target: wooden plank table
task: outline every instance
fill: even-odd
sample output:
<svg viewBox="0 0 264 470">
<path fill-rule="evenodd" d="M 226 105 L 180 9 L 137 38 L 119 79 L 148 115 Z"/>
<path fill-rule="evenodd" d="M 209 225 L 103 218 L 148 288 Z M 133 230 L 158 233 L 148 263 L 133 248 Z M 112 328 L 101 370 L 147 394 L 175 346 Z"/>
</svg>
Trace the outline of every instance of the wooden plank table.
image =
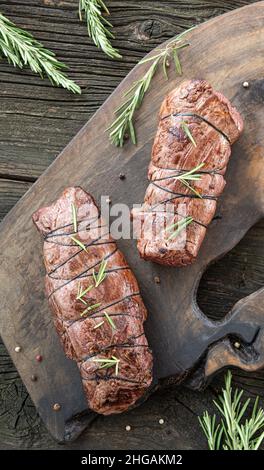
<svg viewBox="0 0 264 470">
<path fill-rule="evenodd" d="M 240 0 L 224 1 L 216 0 L 204 2 L 196 0 L 187 3 L 183 0 L 171 1 L 154 1 L 110 1 L 112 20 L 119 41 L 115 41 L 124 56 L 121 62 L 111 61 L 93 46 L 87 37 L 85 25 L 79 25 L 76 10 L 77 0 L 59 1 L 55 0 L 0 1 L 0 10 L 21 26 L 29 30 L 48 47 L 57 52 L 58 56 L 70 66 L 70 74 L 82 87 L 83 93 L 80 97 L 72 95 L 63 90 L 52 88 L 49 83 L 34 76 L 27 70 L 17 71 L 3 61 L 0 66 L 1 96 L 0 119 L 0 218 L 4 216 L 32 184 L 137 62 L 143 56 L 155 46 L 186 28 L 227 11 L 254 2 Z M 222 377 L 215 379 L 205 393 L 201 394 L 189 391 L 182 387 L 175 387 L 157 392 L 142 406 L 124 415 L 104 418 L 98 416 L 89 429 L 75 442 L 65 448 L 91 449 L 168 449 L 179 448 L 205 449 L 206 442 L 199 428 L 197 417 L 204 409 L 213 410 L 212 400 L 222 384 Z M 198 295 L 200 306 L 212 318 L 222 318 L 236 301 L 263 286 L 263 268 L 264 260 L 263 239 L 264 223 L 260 222 L 250 230 L 238 246 L 208 270 L 201 281 Z M 61 448 L 48 434 L 39 418 L 3 344 L 0 342 L 0 448 Z M 234 382 L 245 389 L 247 396 L 264 395 L 264 372 L 250 375 L 237 370 L 234 374 Z M 127 423 L 132 427 L 130 432 L 124 432 Z M 164 425 L 159 424 L 160 417 L 164 419 Z"/>
</svg>

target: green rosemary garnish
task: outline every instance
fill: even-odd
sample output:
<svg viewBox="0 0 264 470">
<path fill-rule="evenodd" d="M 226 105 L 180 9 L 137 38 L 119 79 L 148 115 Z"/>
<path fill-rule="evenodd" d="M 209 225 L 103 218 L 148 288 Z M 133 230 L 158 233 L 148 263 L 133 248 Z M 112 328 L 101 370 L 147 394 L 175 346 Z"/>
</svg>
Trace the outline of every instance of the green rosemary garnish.
<svg viewBox="0 0 264 470">
<path fill-rule="evenodd" d="M 83 290 L 81 290 L 81 286 L 79 282 L 78 289 L 78 291 L 77 295 L 76 300 L 79 300 L 86 305 L 87 305 L 87 302 L 82 298 L 95 287 L 94 286 L 93 284 L 92 284 L 88 286 L 88 287 Z"/>
<path fill-rule="evenodd" d="M 224 428 L 219 424 L 218 423 L 216 427 L 216 416 L 211 417 L 208 412 L 209 411 L 205 411 L 202 418 L 198 417 L 199 421 L 200 424 L 206 436 L 207 437 L 209 450 L 219 450 L 220 448 L 221 441 Z"/>
<path fill-rule="evenodd" d="M 106 274 L 105 270 L 107 265 L 107 261 L 103 259 L 100 265 L 97 275 L 93 269 L 93 277 L 95 284 L 96 289 L 104 280 L 106 278 Z"/>
<path fill-rule="evenodd" d="M 243 394 L 243 390 L 239 391 L 237 389 L 233 392 L 231 385 L 232 375 L 229 370 L 225 378 L 225 389 L 222 390 L 222 394 L 214 402 L 222 416 L 221 420 L 216 426 L 216 416 L 210 417 L 207 411 L 199 418 L 199 422 L 208 441 L 208 446 L 210 450 L 258 450 L 264 438 L 264 412 L 262 408 L 258 408 L 259 401 L 259 397 L 256 398 L 250 418 L 246 419 L 242 425 L 241 421 L 251 400 L 247 399 L 244 404 L 241 401 Z"/>
<path fill-rule="evenodd" d="M 75 244 L 82 248 L 82 250 L 86 251 L 87 253 L 87 250 L 85 246 L 80 240 L 73 236 L 69 237 L 75 242 Z"/>
<path fill-rule="evenodd" d="M 43 76 L 47 76 L 53 85 L 60 86 L 74 93 L 81 93 L 80 87 L 65 75 L 62 70 L 66 68 L 66 66 L 56 58 L 55 54 L 47 49 L 28 32 L 18 27 L 4 16 L 0 12 L 0 55 L 6 57 L 9 63 L 16 67 L 22 68 L 25 66 L 29 66 L 32 71 L 38 74 L 43 78 Z"/>
<path fill-rule="evenodd" d="M 99 322 L 101 323 L 96 324 L 93 328 L 94 330 L 100 327 L 104 324 L 104 321 Z"/>
<path fill-rule="evenodd" d="M 197 146 L 196 142 L 190 131 L 188 123 L 185 121 L 181 121 L 180 126 L 190 141 L 193 145 L 194 147 L 198 147 Z"/>
<path fill-rule="evenodd" d="M 89 37 L 92 39 L 95 45 L 103 50 L 109 57 L 114 58 L 122 58 L 117 49 L 113 48 L 110 41 L 112 39 L 114 39 L 114 35 L 110 32 L 108 28 L 112 28 L 112 24 L 103 16 L 103 13 L 110 15 L 109 11 L 105 4 L 102 0 L 79 0 L 79 17 L 82 22 L 82 12 L 84 12 L 84 16 L 87 22 L 87 28 Z"/>
<path fill-rule="evenodd" d="M 77 209 L 74 203 L 71 204 L 72 216 L 72 221 L 75 234 L 76 233 L 78 232 L 77 214 Z"/>
<path fill-rule="evenodd" d="M 82 317 L 84 316 L 91 311 L 97 309 L 99 306 L 100 308 L 101 303 L 97 303 L 92 305 L 91 305 L 86 308 L 80 315 Z"/>
<path fill-rule="evenodd" d="M 202 175 L 195 172 L 197 171 L 204 166 L 204 163 L 201 163 L 191 170 L 181 174 L 181 175 L 175 177 L 175 179 L 180 181 L 200 198 L 202 198 L 201 194 L 192 187 L 188 182 L 189 181 L 199 181 Z"/>
<path fill-rule="evenodd" d="M 165 232 L 169 231 L 173 231 L 172 232 L 168 238 L 166 239 L 169 240 L 173 238 L 174 238 L 184 229 L 193 221 L 193 218 L 189 216 L 185 218 L 184 218 L 177 222 L 169 226 L 165 229 Z"/>
<path fill-rule="evenodd" d="M 99 369 L 108 368 L 115 366 L 115 375 L 118 375 L 119 365 L 120 359 L 118 359 L 114 356 L 113 355 L 110 359 L 106 358 L 103 358 L 93 359 L 93 362 L 102 363 L 102 364 L 99 368 Z"/>
<path fill-rule="evenodd" d="M 110 140 L 114 145 L 122 147 L 127 135 L 131 138 L 133 144 L 136 144 L 136 134 L 133 122 L 135 111 L 139 109 L 141 105 L 145 95 L 148 90 L 159 64 L 162 63 L 163 71 L 166 79 L 167 77 L 167 70 L 170 65 L 170 59 L 173 54 L 176 71 L 177 73 L 181 74 L 182 72 L 179 59 L 178 52 L 189 45 L 189 43 L 182 43 L 183 36 L 194 28 L 190 28 L 190 29 L 180 34 L 175 38 L 169 42 L 165 48 L 158 49 L 158 53 L 148 58 L 141 60 L 138 64 L 143 64 L 151 61 L 152 63 L 141 79 L 137 80 L 129 90 L 124 94 L 125 100 L 116 110 L 115 113 L 118 116 L 107 130 L 110 130 Z"/>
<path fill-rule="evenodd" d="M 114 331 L 116 329 L 116 325 L 115 324 L 111 318 L 107 313 L 108 312 L 104 312 L 105 315 L 108 322 Z"/>
<path fill-rule="evenodd" d="M 81 287 L 79 283 L 78 290 L 76 300 L 79 300 L 87 306 L 87 302 L 83 299 L 84 296 L 94 288 L 96 288 L 103 282 L 106 277 L 106 274 L 105 269 L 107 264 L 107 260 L 103 260 L 100 264 L 99 270 L 97 275 L 93 269 L 93 274 L 94 284 L 89 285 L 88 287 L 81 291 Z M 85 311 L 81 313 L 81 316 L 83 316 L 90 311 L 100 306 L 101 304 L 102 303 L 98 303 L 88 307 Z M 86 252 L 87 251 L 84 245 L 82 244 L 80 245 L 81 242 L 73 237 L 71 237 L 75 242 L 81 246 L 83 245 L 83 246 Z"/>
</svg>

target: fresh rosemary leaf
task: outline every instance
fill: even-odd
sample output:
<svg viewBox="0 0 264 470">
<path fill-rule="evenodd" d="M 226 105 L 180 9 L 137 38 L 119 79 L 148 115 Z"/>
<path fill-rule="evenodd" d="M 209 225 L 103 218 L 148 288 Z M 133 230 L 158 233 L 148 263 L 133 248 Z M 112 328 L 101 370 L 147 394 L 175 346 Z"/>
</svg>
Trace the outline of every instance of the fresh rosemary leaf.
<svg viewBox="0 0 264 470">
<path fill-rule="evenodd" d="M 77 214 L 77 209 L 74 203 L 71 204 L 72 216 L 72 221 L 75 234 L 76 233 L 78 232 Z"/>
<path fill-rule="evenodd" d="M 93 277 L 95 284 L 96 289 L 104 280 L 106 278 L 106 274 L 105 269 L 106 271 L 107 262 L 106 260 L 102 260 L 102 261 L 100 264 L 99 270 L 97 275 L 93 269 Z"/>
<path fill-rule="evenodd" d="M 98 362 L 96 363 L 103 364 L 98 368 L 101 369 L 115 367 L 115 375 L 118 375 L 119 365 L 120 360 L 118 359 L 114 356 L 110 357 L 112 358 L 99 358 L 93 359 L 93 362 Z"/>
<path fill-rule="evenodd" d="M 76 299 L 81 301 L 84 305 L 87 305 L 87 302 L 81 297 L 77 297 Z"/>
<path fill-rule="evenodd" d="M 164 56 L 163 61 L 163 72 L 166 80 L 168 80 L 167 65 L 168 67 L 168 60 L 166 56 Z"/>
<path fill-rule="evenodd" d="M 87 253 L 87 250 L 85 246 L 80 240 L 73 236 L 69 237 L 75 242 L 75 244 L 82 248 L 82 250 L 86 251 Z"/>
<path fill-rule="evenodd" d="M 101 323 L 96 324 L 93 328 L 93 330 L 97 329 L 103 325 L 104 323 L 104 321 L 99 322 Z"/>
<path fill-rule="evenodd" d="M 99 306 L 100 308 L 101 303 L 97 303 L 92 305 L 91 305 L 86 308 L 80 315 L 82 317 L 84 316 L 91 311 L 97 309 Z"/>
<path fill-rule="evenodd" d="M 82 291 L 80 287 L 80 285 L 79 284 L 78 293 L 76 299 L 79 300 L 85 304 L 87 304 L 87 302 L 82 298 L 95 287 L 94 286 L 93 284 L 92 284 L 87 287 L 87 288 Z"/>
<path fill-rule="evenodd" d="M 131 138 L 133 144 L 136 145 L 136 136 L 134 126 L 132 120 L 129 120 L 129 131 Z"/>
<path fill-rule="evenodd" d="M 179 178 L 180 181 L 189 189 L 198 197 L 202 199 L 203 198 L 201 194 L 190 185 L 186 180 Z"/>
<path fill-rule="evenodd" d="M 201 176 L 202 175 L 195 172 L 199 171 L 204 165 L 204 163 L 202 162 L 192 169 L 183 173 L 180 176 L 179 174 L 179 178 L 183 178 L 187 180 L 187 179 L 191 180 L 194 179 L 200 179 Z"/>
<path fill-rule="evenodd" d="M 111 24 L 103 15 L 105 12 L 108 15 L 110 15 L 109 11 L 105 4 L 102 0 L 79 0 L 79 15 L 81 22 L 83 18 L 83 15 L 86 20 L 88 35 L 92 39 L 94 43 L 97 47 L 102 49 L 105 54 L 112 58 L 120 58 L 122 57 L 117 50 L 111 44 L 111 39 L 114 39 L 114 35 L 110 32 L 108 28 L 112 28 Z"/>
<path fill-rule="evenodd" d="M 124 145 L 125 137 L 127 134 L 135 145 L 137 141 L 133 123 L 133 118 L 135 111 L 139 108 L 141 104 L 145 94 L 148 89 L 149 85 L 158 65 L 159 59 L 156 59 L 142 78 L 132 86 L 134 91 L 126 102 L 126 106 L 122 107 L 121 113 L 117 112 L 118 116 L 116 119 L 107 130 L 110 130 L 110 139 L 113 144 L 121 147 Z"/>
<path fill-rule="evenodd" d="M 182 69 L 181 64 L 179 58 L 177 49 L 176 48 L 173 52 L 174 61 L 175 65 L 176 72 L 180 75 L 182 75 Z"/>
<path fill-rule="evenodd" d="M 184 229 L 193 221 L 193 218 L 189 216 L 185 218 L 184 218 L 179 221 L 175 223 L 174 223 L 165 229 L 165 232 L 170 231 L 172 232 L 168 238 L 166 239 L 168 240 L 172 240 L 170 239 L 174 238 Z"/>
<path fill-rule="evenodd" d="M 108 312 L 104 312 L 105 315 L 108 322 L 114 331 L 116 328 L 116 326 L 114 322 L 111 318 L 107 313 Z"/>
<path fill-rule="evenodd" d="M 182 121 L 180 124 L 180 126 L 190 141 L 193 145 L 195 147 L 197 147 L 196 141 L 195 140 L 191 133 L 191 132 L 188 125 L 185 121 Z"/>
<path fill-rule="evenodd" d="M 110 140 L 116 146 L 122 147 L 128 136 L 135 145 L 137 142 L 135 130 L 133 123 L 135 113 L 140 107 L 160 63 L 162 62 L 162 66 L 165 77 L 168 78 L 167 69 L 169 66 L 169 58 L 176 53 L 178 59 L 175 62 L 175 57 L 174 55 L 175 66 L 178 73 L 182 73 L 178 52 L 189 45 L 189 43 L 182 43 L 182 40 L 185 34 L 186 34 L 194 28 L 190 28 L 173 39 L 163 48 L 158 49 L 158 52 L 152 56 L 141 60 L 139 64 L 144 64 L 152 62 L 147 70 L 140 79 L 133 83 L 132 87 L 124 93 L 125 100 L 115 111 L 116 118 L 110 126 L 108 127 Z"/>
<path fill-rule="evenodd" d="M 243 391 L 233 390 L 231 385 L 232 375 L 229 370 L 225 378 L 225 389 L 222 390 L 222 394 L 213 402 L 223 417 L 220 422 L 216 425 L 216 416 L 210 417 L 207 411 L 204 412 L 203 416 L 198 418 L 202 429 L 207 439 L 209 450 L 257 450 L 264 439 L 264 412 L 262 408 L 258 408 L 260 399 L 256 398 L 250 418 L 246 418 L 243 423 L 241 422 L 245 415 L 250 403 L 250 399 L 246 400 L 244 404 L 242 403 Z"/>
<path fill-rule="evenodd" d="M 220 434 L 220 425 L 219 423 L 216 427 L 216 415 L 215 415 L 211 418 L 207 411 L 204 414 L 202 420 L 199 416 L 198 418 L 199 422 L 207 438 L 209 450 L 219 450 L 220 446 L 220 440 L 223 430 Z"/>
<path fill-rule="evenodd" d="M 116 361 L 115 370 L 116 377 L 118 375 L 119 365 L 120 360 L 118 359 L 114 356 L 111 357 Z"/>
<path fill-rule="evenodd" d="M 66 76 L 66 75 L 62 70 L 67 67 L 55 57 L 55 54 L 47 49 L 28 32 L 18 27 L 8 19 L 4 15 L 0 13 L 0 54 L 7 58 L 8 62 L 15 66 L 22 68 L 28 65 L 33 72 L 40 75 L 42 77 L 47 76 L 53 85 L 60 86 L 74 93 L 81 93 L 80 87 Z"/>
</svg>

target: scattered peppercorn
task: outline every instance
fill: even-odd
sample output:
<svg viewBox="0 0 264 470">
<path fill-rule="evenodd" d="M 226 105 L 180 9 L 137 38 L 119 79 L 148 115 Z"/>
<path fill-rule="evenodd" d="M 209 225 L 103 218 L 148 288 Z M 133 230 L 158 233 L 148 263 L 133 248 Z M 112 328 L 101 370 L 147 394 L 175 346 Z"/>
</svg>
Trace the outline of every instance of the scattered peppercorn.
<svg viewBox="0 0 264 470">
<path fill-rule="evenodd" d="M 53 410 L 55 411 L 59 411 L 61 409 L 61 405 L 59 403 L 55 403 L 53 406 Z"/>
</svg>

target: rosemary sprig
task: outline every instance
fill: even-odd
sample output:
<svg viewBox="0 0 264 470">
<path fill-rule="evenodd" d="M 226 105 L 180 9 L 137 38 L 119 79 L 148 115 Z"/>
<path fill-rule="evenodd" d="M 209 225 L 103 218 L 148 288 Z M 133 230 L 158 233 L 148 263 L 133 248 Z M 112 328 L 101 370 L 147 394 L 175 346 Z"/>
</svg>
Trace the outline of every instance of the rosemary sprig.
<svg viewBox="0 0 264 470">
<path fill-rule="evenodd" d="M 77 214 L 77 209 L 74 203 L 71 204 L 72 216 L 72 221 L 75 234 L 76 233 L 78 232 Z"/>
<path fill-rule="evenodd" d="M 69 237 L 73 240 L 75 244 L 79 246 L 83 250 L 87 252 L 87 249 L 85 245 L 78 239 L 74 236 Z"/>
<path fill-rule="evenodd" d="M 232 375 L 229 370 L 225 379 L 225 389 L 222 390 L 222 393 L 214 403 L 222 415 L 221 421 L 216 426 L 216 419 L 215 415 L 211 418 L 207 411 L 199 418 L 199 422 L 208 441 L 208 446 L 210 450 L 217 450 L 221 449 L 228 450 L 258 450 L 264 438 L 264 412 L 262 408 L 258 408 L 259 398 L 257 397 L 254 404 L 252 413 L 250 418 L 245 419 L 244 424 L 240 423 L 243 418 L 251 400 L 249 399 L 243 404 L 241 400 L 243 395 L 243 390 L 239 391 L 237 389 L 233 392 L 231 385 Z"/>
<path fill-rule="evenodd" d="M 77 295 L 76 300 L 79 300 L 86 305 L 87 305 L 87 303 L 83 298 L 84 296 L 94 288 L 94 286 L 93 284 L 89 285 L 86 289 L 82 290 L 81 291 L 81 286 L 79 283 L 78 287 L 78 291 Z"/>
<path fill-rule="evenodd" d="M 209 450 L 219 450 L 222 436 L 224 430 L 218 423 L 216 427 L 216 415 L 213 415 L 211 418 L 208 412 L 209 411 L 205 411 L 203 416 L 202 419 L 198 416 L 199 422 L 207 438 Z"/>
<path fill-rule="evenodd" d="M 56 58 L 55 54 L 47 49 L 28 32 L 18 27 L 8 19 L 4 15 L 0 13 L 0 55 L 6 57 L 9 63 L 16 67 L 22 68 L 25 66 L 29 66 L 32 71 L 38 74 L 42 77 L 47 76 L 53 85 L 60 86 L 74 93 L 81 93 L 80 87 L 66 76 L 62 70 L 66 68 L 66 66 Z"/>
<path fill-rule="evenodd" d="M 94 304 L 89 306 L 79 315 L 82 317 L 84 316 L 91 311 L 97 309 L 99 306 L 100 308 L 101 303 L 96 303 Z"/>
<path fill-rule="evenodd" d="M 105 14 L 110 15 L 109 11 L 105 4 L 102 0 L 79 0 L 79 15 L 81 22 L 83 14 L 87 22 L 87 28 L 89 37 L 92 39 L 95 45 L 103 50 L 109 57 L 114 58 L 122 58 L 117 49 L 113 48 L 110 41 L 112 39 L 114 39 L 114 35 L 110 32 L 108 28 L 112 28 L 112 24 L 102 15 Z"/>
<path fill-rule="evenodd" d="M 183 120 L 182 122 L 181 120 L 180 126 L 190 141 L 194 147 L 198 147 L 197 146 L 196 142 L 189 128 L 189 126 L 187 122 Z"/>
<path fill-rule="evenodd" d="M 93 271 L 93 278 L 95 283 L 94 287 L 96 287 L 96 288 L 103 282 L 106 277 L 106 272 L 105 272 L 107 264 L 107 261 L 103 259 L 100 265 L 99 270 L 97 274 L 96 274 L 94 269 Z"/>
<path fill-rule="evenodd" d="M 165 228 L 165 232 L 169 231 L 173 231 L 167 239 L 168 240 L 172 240 L 170 239 L 174 238 L 184 229 L 193 221 L 193 218 L 190 216 L 188 216 Z"/>
<path fill-rule="evenodd" d="M 107 265 L 107 261 L 103 260 L 100 264 L 99 270 L 97 275 L 93 269 L 93 276 L 94 284 L 90 284 L 88 287 L 81 291 L 81 287 L 79 283 L 76 299 L 77 300 L 79 300 L 87 306 L 87 302 L 83 299 L 84 296 L 94 288 L 96 288 L 103 282 L 106 277 L 106 273 L 105 270 Z M 100 306 L 101 304 L 102 303 L 98 303 L 88 307 L 85 311 L 81 313 L 81 316 L 83 316 L 91 310 Z M 70 237 L 73 238 L 76 243 L 80 245 L 81 242 L 80 243 L 78 239 L 75 239 L 75 237 Z M 81 245 L 83 245 L 85 250 L 87 251 L 84 245 L 82 243 Z"/>
<path fill-rule="evenodd" d="M 116 326 L 114 322 L 111 317 L 106 313 L 108 312 L 104 312 L 104 314 L 108 322 L 114 331 L 116 328 Z"/>
<path fill-rule="evenodd" d="M 114 145 L 122 147 L 127 135 L 131 138 L 133 144 L 136 144 L 136 134 L 133 122 L 135 111 L 139 109 L 141 105 L 145 95 L 149 88 L 159 64 L 161 63 L 166 80 L 168 77 L 167 70 L 170 65 L 170 59 L 172 54 L 174 58 L 175 68 L 177 73 L 181 75 L 182 71 L 178 54 L 181 49 L 188 47 L 189 43 L 182 43 L 182 39 L 186 33 L 194 28 L 190 28 L 190 29 L 180 34 L 167 44 L 165 48 L 158 49 L 157 54 L 142 60 L 138 64 L 143 64 L 149 62 L 153 62 L 150 66 L 143 76 L 143 77 L 136 81 L 133 85 L 124 95 L 125 100 L 120 107 L 116 109 L 115 113 L 117 117 L 108 129 L 110 132 L 110 140 Z"/>
<path fill-rule="evenodd" d="M 101 358 L 93 359 L 93 362 L 101 363 L 102 364 L 99 368 L 99 369 L 110 368 L 114 366 L 115 366 L 115 375 L 119 375 L 118 374 L 120 359 L 118 359 L 113 355 L 110 359 L 108 358 Z"/>
<path fill-rule="evenodd" d="M 104 321 L 102 321 L 100 322 L 93 327 L 93 331 L 94 330 L 100 327 L 104 324 Z"/>
<path fill-rule="evenodd" d="M 204 166 L 204 163 L 201 163 L 191 170 L 180 175 L 175 177 L 175 179 L 181 181 L 181 183 L 185 185 L 189 189 L 200 198 L 202 198 L 201 194 L 192 187 L 188 182 L 189 181 L 199 181 L 202 175 L 196 172 Z"/>
</svg>

